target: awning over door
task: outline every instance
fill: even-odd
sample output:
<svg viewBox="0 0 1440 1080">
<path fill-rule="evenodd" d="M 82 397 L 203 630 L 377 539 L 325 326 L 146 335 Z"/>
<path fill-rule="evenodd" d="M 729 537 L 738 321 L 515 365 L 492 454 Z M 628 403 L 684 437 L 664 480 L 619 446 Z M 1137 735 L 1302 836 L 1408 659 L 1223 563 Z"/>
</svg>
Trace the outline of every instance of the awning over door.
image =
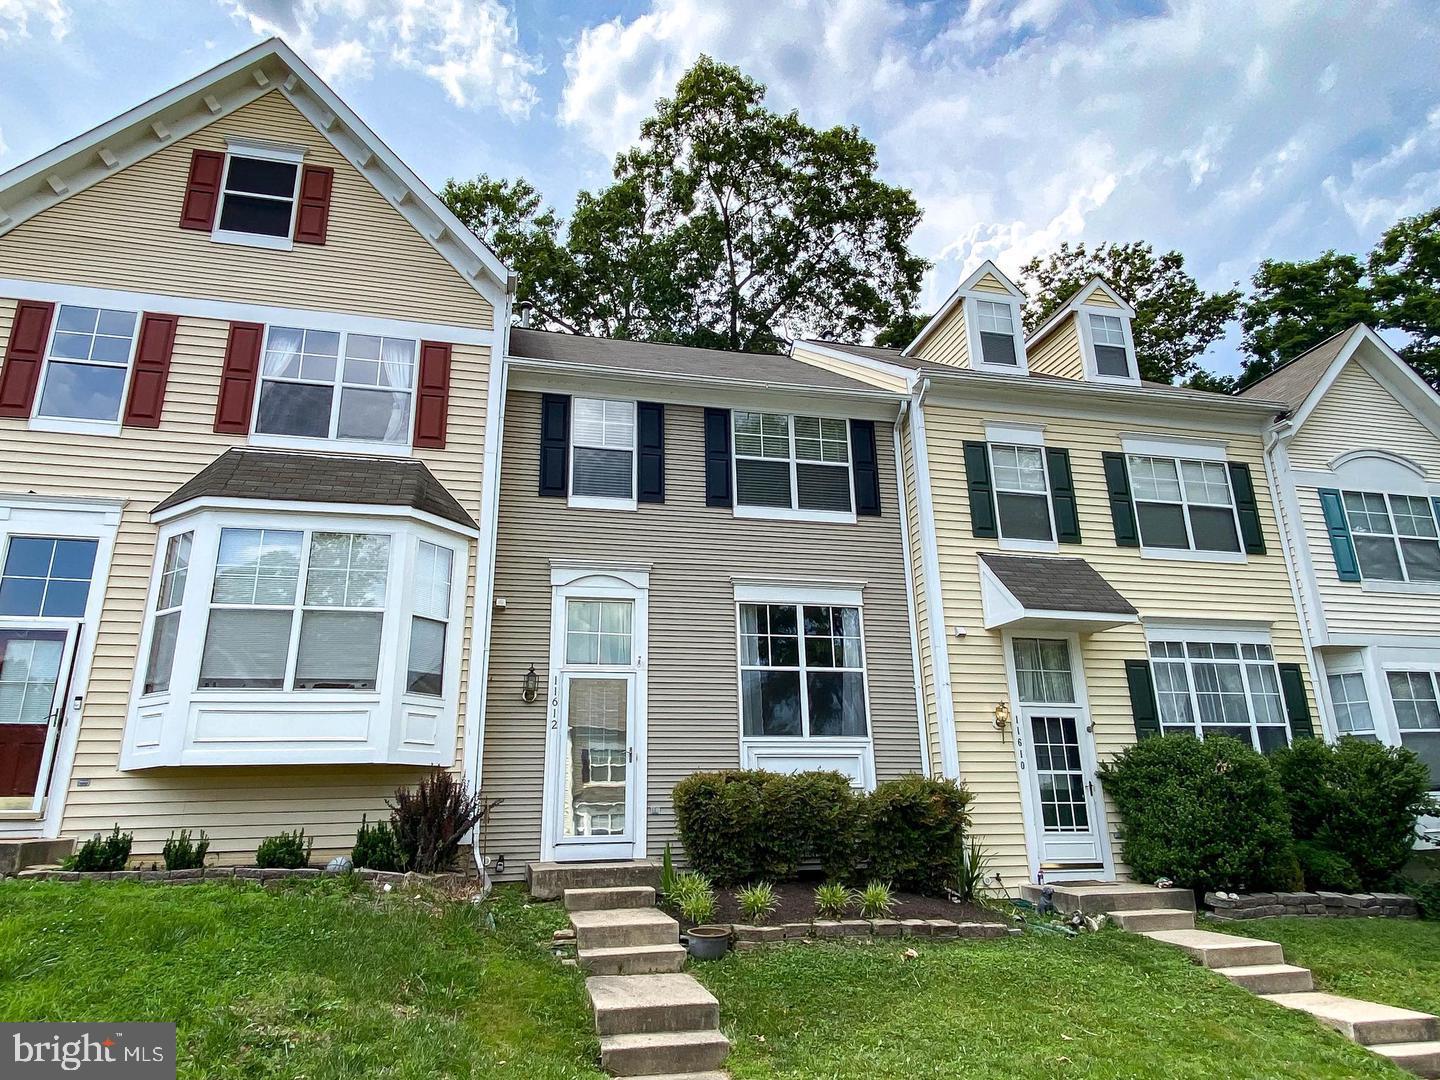
<svg viewBox="0 0 1440 1080">
<path fill-rule="evenodd" d="M 1083 558 L 1035 556 L 983 553 L 979 556 L 985 628 L 1090 633 L 1138 622 L 1138 611 Z"/>
</svg>

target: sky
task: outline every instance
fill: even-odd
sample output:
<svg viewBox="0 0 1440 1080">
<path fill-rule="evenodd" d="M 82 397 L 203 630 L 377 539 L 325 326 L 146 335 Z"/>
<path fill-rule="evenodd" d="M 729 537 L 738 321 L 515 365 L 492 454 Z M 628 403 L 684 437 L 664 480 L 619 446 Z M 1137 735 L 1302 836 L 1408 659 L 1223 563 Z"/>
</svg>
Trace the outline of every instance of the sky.
<svg viewBox="0 0 1440 1080">
<path fill-rule="evenodd" d="M 579 189 L 599 187 L 653 105 L 702 52 L 737 65 L 769 87 L 769 103 L 818 126 L 855 125 L 877 145 L 882 178 L 911 189 L 925 212 L 911 245 L 934 264 L 925 281 L 921 307 L 932 311 L 976 264 L 989 257 L 1008 273 L 1065 241 L 1144 241 L 1183 252 L 1190 270 L 1208 289 L 1247 283 L 1261 258 L 1308 259 L 1327 249 L 1364 252 L 1394 219 L 1440 204 L 1440 20 L 1436 0 L 929 0 L 127 0 L 0 0 L 0 171 L 8 169 L 274 34 L 282 35 L 433 188 L 452 176 L 525 176 L 563 213 Z M 1207 353 L 1205 365 L 1222 373 L 1238 370 L 1238 331 Z"/>
</svg>

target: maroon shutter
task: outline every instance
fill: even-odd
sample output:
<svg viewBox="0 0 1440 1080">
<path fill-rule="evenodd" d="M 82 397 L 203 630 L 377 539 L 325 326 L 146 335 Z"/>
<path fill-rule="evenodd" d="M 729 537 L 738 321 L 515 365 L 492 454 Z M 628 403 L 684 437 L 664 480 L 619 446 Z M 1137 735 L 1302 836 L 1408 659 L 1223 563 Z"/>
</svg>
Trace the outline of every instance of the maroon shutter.
<svg viewBox="0 0 1440 1080">
<path fill-rule="evenodd" d="M 449 381 L 452 348 L 450 344 L 422 341 L 420 349 L 419 381 L 416 406 L 417 416 L 413 445 L 418 448 L 444 449 L 446 441 Z"/>
<path fill-rule="evenodd" d="M 226 434 L 245 434 L 249 432 L 253 399 L 258 376 L 264 329 L 262 324 L 234 322 L 230 327 L 214 427 L 214 432 Z"/>
<path fill-rule="evenodd" d="M 146 312 L 142 317 L 129 394 L 123 419 L 124 427 L 159 428 L 178 321 L 178 316 Z"/>
<path fill-rule="evenodd" d="M 193 151 L 180 222 L 180 228 L 209 232 L 212 228 L 219 201 L 224 165 L 224 153 L 198 149 Z"/>
<path fill-rule="evenodd" d="M 0 375 L 0 417 L 28 417 L 32 410 L 54 311 L 54 304 L 21 300 L 17 305 L 13 324 Z"/>
<path fill-rule="evenodd" d="M 306 165 L 302 172 L 298 206 L 295 220 L 294 241 L 298 243 L 325 244 L 334 172 L 332 168 Z"/>
</svg>

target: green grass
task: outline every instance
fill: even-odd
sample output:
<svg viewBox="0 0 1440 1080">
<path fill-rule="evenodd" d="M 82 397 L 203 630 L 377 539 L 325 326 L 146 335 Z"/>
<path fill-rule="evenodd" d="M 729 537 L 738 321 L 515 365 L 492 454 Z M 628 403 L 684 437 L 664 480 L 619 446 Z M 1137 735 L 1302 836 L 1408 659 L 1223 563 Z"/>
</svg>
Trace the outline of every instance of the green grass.
<svg viewBox="0 0 1440 1080">
<path fill-rule="evenodd" d="M 1236 923 L 1211 922 L 1213 929 L 1279 942 L 1283 947 L 1288 962 L 1311 968 L 1320 990 L 1440 1015 L 1440 922 L 1377 918 L 1312 918 L 1286 917 Z"/>
<path fill-rule="evenodd" d="M 564 917 L 553 906 L 526 906 L 513 888 L 484 905 L 427 902 L 324 882 L 271 890 L 242 885 L 161 886 L 22 882 L 0 882 L 0 1021 L 173 1020 L 179 1024 L 181 1077 L 247 1078 L 408 1078 L 505 1076 L 547 1078 L 599 1077 L 592 1064 L 598 1052 L 579 974 L 556 963 L 543 945 Z"/>
<path fill-rule="evenodd" d="M 1248 1077 L 1404 1077 L 1404 1073 L 1302 1015 L 1263 1002 L 1190 963 L 1178 951 L 1113 930 L 1070 940 L 1034 934 L 1019 939 L 915 946 L 918 958 L 905 959 L 905 943 L 812 946 L 745 953 L 694 970 L 721 1001 L 723 1027 L 735 1043 L 729 1071 L 740 1078 L 1009 1077 L 1181 1078 Z"/>
</svg>

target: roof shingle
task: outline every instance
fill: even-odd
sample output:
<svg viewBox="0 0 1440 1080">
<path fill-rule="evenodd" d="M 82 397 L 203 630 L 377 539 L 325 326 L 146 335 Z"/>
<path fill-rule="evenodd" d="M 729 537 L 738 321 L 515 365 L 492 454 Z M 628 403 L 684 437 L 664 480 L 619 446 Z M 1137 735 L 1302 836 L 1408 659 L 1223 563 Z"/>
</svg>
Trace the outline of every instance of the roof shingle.
<svg viewBox="0 0 1440 1080">
<path fill-rule="evenodd" d="M 1099 574 L 1085 559 L 1074 557 L 1040 557 L 981 552 L 981 558 L 1015 599 L 1029 610 L 1136 615 L 1138 610 Z"/>
</svg>

